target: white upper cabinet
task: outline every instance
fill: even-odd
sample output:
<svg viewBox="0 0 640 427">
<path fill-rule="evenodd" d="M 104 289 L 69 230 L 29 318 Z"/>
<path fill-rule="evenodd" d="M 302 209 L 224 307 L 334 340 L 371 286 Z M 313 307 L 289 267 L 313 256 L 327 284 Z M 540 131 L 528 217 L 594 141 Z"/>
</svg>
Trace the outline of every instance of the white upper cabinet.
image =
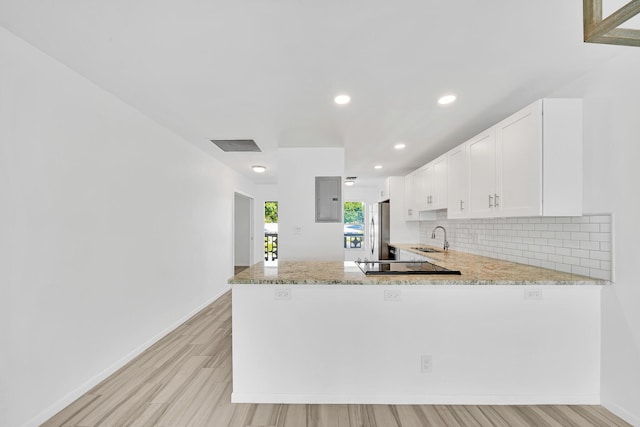
<svg viewBox="0 0 640 427">
<path fill-rule="evenodd" d="M 496 188 L 494 196 L 494 209 L 501 216 L 509 217 L 542 215 L 542 173 L 543 169 L 542 158 L 542 102 L 538 101 L 499 123 L 495 126 L 496 148 Z"/>
<path fill-rule="evenodd" d="M 447 156 L 445 155 L 413 172 L 413 206 L 415 211 L 426 211 L 447 208 Z"/>
<path fill-rule="evenodd" d="M 447 212 L 448 218 L 466 218 L 468 215 L 468 194 L 467 196 L 468 184 L 467 178 L 468 174 L 467 169 L 467 144 L 462 144 L 447 153 L 448 160 L 447 173 L 447 190 L 448 194 L 447 203 Z"/>
<path fill-rule="evenodd" d="M 414 184 L 413 188 L 414 192 L 413 203 L 414 206 L 417 211 L 424 211 L 429 209 L 428 204 L 427 191 L 427 187 L 429 179 L 432 174 L 432 170 L 426 165 L 415 171 L 414 179 Z"/>
<path fill-rule="evenodd" d="M 573 99 L 544 99 L 536 102 L 511 116 L 467 142 L 468 160 L 469 217 L 569 216 L 582 215 L 582 101 Z"/>
<path fill-rule="evenodd" d="M 433 171 L 430 195 L 431 195 L 430 204 L 431 209 L 447 209 L 448 189 L 448 157 L 444 155 L 432 162 Z"/>
<path fill-rule="evenodd" d="M 388 176 L 381 184 L 377 189 L 378 193 L 378 202 L 380 202 L 385 201 L 390 199 L 390 179 Z"/>
<path fill-rule="evenodd" d="M 496 145 L 494 127 L 478 135 L 467 142 L 468 160 L 468 216 L 472 218 L 478 218 L 495 216 L 494 204 L 494 200 L 496 189 Z"/>
<path fill-rule="evenodd" d="M 419 220 L 418 212 L 414 204 L 414 181 L 416 173 L 417 172 L 413 172 L 405 176 L 404 182 L 405 188 L 405 195 L 404 199 L 405 203 L 405 207 L 404 216 L 406 221 Z"/>
<path fill-rule="evenodd" d="M 406 188 L 407 196 L 413 192 L 410 214 L 405 219 L 415 219 L 416 213 L 446 208 L 450 218 L 518 217 L 527 216 L 582 216 L 582 99 L 542 99 L 530 105 L 410 174 L 413 178 Z"/>
</svg>

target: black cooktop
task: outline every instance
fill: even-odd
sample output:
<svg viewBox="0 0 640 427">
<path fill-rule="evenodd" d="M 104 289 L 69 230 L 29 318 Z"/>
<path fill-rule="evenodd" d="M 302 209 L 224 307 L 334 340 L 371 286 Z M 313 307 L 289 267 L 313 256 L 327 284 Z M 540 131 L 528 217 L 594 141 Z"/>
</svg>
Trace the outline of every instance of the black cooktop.
<svg viewBox="0 0 640 427">
<path fill-rule="evenodd" d="M 461 275 L 461 272 L 456 270 L 450 270 L 427 261 L 375 261 L 359 260 L 354 262 L 365 275 L 391 275 L 414 274 L 440 274 Z"/>
</svg>

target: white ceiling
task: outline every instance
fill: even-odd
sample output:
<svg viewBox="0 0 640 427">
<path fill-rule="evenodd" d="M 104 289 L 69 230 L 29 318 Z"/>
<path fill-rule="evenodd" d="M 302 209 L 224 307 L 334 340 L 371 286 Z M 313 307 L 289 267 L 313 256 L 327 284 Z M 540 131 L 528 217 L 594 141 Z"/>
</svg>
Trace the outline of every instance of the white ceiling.
<svg viewBox="0 0 640 427">
<path fill-rule="evenodd" d="M 361 185 L 388 175 L 403 174 L 418 167 L 513 112 L 627 48 L 582 43 L 582 0 L 463 0 L 453 1 L 429 0 L 105 0 L 0 0 L 1 25 L 260 184 L 277 181 L 277 147 L 320 146 L 345 147 L 347 176 L 358 176 Z M 208 140 L 237 138 L 254 138 L 263 153 L 223 153 Z M 437 97 L 450 91 L 458 95 L 457 103 L 446 107 L 437 106 Z M 345 106 L 334 105 L 333 97 L 339 93 L 350 93 L 353 102 Z M 251 164 L 265 164 L 270 170 L 259 176 L 250 171 Z M 408 145 L 402 153 L 391 148 L 398 140 Z M 385 166 L 379 171 L 372 169 L 376 163 Z"/>
</svg>

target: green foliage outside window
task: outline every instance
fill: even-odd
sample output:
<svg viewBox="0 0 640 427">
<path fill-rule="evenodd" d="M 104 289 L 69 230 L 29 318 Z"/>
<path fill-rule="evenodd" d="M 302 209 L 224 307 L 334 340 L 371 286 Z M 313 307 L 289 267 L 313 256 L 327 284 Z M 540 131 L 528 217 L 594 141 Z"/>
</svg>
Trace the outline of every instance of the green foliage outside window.
<svg viewBox="0 0 640 427">
<path fill-rule="evenodd" d="M 359 202 L 344 202 L 344 224 L 364 224 L 364 216 L 363 203 Z"/>
<path fill-rule="evenodd" d="M 278 202 L 273 201 L 269 202 L 270 201 L 266 202 L 265 203 L 265 217 L 264 219 L 265 223 L 278 223 Z"/>
</svg>

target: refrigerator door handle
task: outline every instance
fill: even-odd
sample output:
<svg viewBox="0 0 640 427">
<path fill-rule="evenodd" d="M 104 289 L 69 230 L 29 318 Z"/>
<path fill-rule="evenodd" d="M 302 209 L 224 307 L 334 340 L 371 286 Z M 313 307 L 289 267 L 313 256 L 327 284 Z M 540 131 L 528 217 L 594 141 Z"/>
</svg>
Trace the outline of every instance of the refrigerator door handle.
<svg viewBox="0 0 640 427">
<path fill-rule="evenodd" d="M 373 218 L 371 218 L 371 223 L 369 236 L 370 246 L 371 255 L 373 256 L 374 255 L 375 235 L 375 223 Z"/>
</svg>

